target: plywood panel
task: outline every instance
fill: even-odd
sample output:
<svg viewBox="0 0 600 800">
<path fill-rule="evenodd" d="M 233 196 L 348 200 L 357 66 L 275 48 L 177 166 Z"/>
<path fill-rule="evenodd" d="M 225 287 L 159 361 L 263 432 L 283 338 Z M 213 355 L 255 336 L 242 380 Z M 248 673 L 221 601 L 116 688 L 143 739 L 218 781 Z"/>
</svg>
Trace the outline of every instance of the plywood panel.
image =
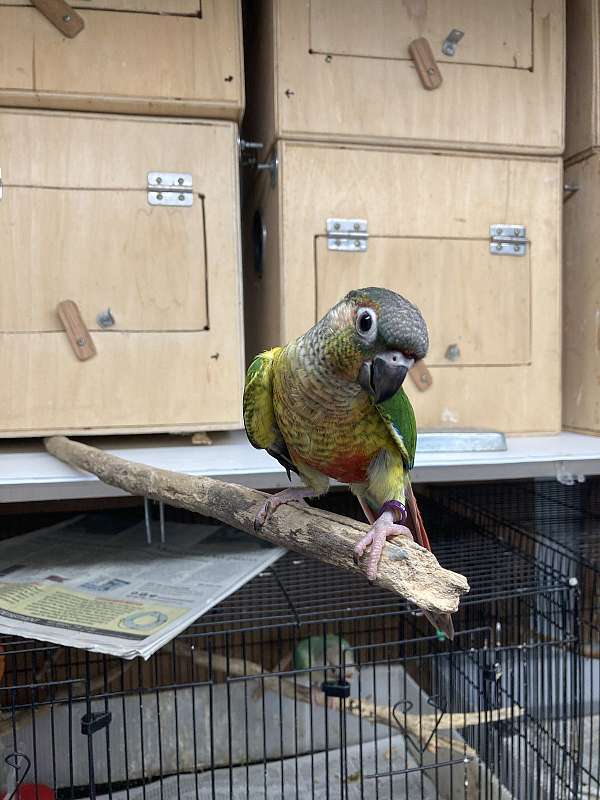
<svg viewBox="0 0 600 800">
<path fill-rule="evenodd" d="M 241 390 L 239 379 L 239 354 L 223 335 L 218 342 L 211 333 L 159 333 L 125 334 L 103 332 L 93 334 L 98 354 L 87 362 L 77 361 L 63 333 L 11 335 L 0 334 L 0 367 L 3 375 L 11 375 L 11 381 L 3 381 L 0 390 L 0 405 L 2 409 L 1 433 L 20 431 L 21 435 L 54 431 L 77 431 L 122 428 L 124 432 L 148 429 L 172 430 L 184 425 L 202 428 L 230 427 L 239 417 Z"/>
<path fill-rule="evenodd" d="M 80 114 L 28 113 L 4 110 L 0 114 L 0 151 L 2 155 L 2 178 L 7 191 L 12 186 L 21 186 L 111 189 L 146 189 L 149 171 L 161 171 L 193 173 L 198 175 L 193 188 L 202 195 L 212 169 L 220 170 L 215 154 L 223 151 L 219 141 L 223 134 L 221 126 L 213 123 Z M 199 136 L 203 146 L 198 146 Z"/>
<path fill-rule="evenodd" d="M 494 296 L 491 289 L 488 298 L 470 306 L 467 327 L 473 338 L 487 339 L 488 326 L 503 339 L 493 353 L 498 358 L 505 339 L 507 348 L 522 348 L 529 334 L 530 360 L 524 365 L 432 366 L 433 388 L 414 397 L 420 425 L 485 425 L 509 432 L 557 431 L 560 427 L 561 397 L 560 251 L 561 243 L 562 163 L 560 159 L 509 158 L 368 148 L 323 146 L 284 142 L 279 144 L 282 177 L 282 262 L 281 293 L 284 312 L 281 339 L 287 341 L 303 332 L 315 322 L 318 291 L 314 241 L 324 235 L 327 217 L 366 217 L 371 237 L 469 239 L 485 243 L 491 224 L 500 222 L 526 225 L 530 257 L 530 329 L 524 321 L 522 291 L 511 285 L 510 301 L 500 295 L 508 284 L 501 279 L 497 288 L 498 317 L 489 321 L 488 312 Z M 462 306 L 464 280 L 447 290 L 446 303 Z M 498 271 L 503 263 L 510 276 L 522 259 L 498 256 Z M 345 293 L 348 284 L 340 266 L 337 299 Z M 480 264 L 489 264 L 486 246 Z M 374 277 L 368 270 L 356 278 Z M 332 276 L 331 295 L 337 294 Z M 350 265 L 356 254 L 347 253 Z M 442 351 L 434 351 L 436 361 Z"/>
<path fill-rule="evenodd" d="M 532 65 L 533 6 L 520 0 L 505 0 L 501 3 L 473 2 L 469 0 L 455 0 L 451 3 L 413 1 L 404 3 L 391 2 L 387 0 L 371 0 L 367 7 L 363 0 L 345 0 L 344 5 L 328 0 L 310 0 L 310 50 L 316 53 L 399 60 L 410 60 L 408 49 L 410 42 L 421 37 L 428 38 L 437 62 L 495 66 L 528 70 Z M 445 55 L 441 46 L 452 29 L 462 30 L 465 34 L 453 56 Z"/>
<path fill-rule="evenodd" d="M 23 15 L 20 8 L 4 8 L 0 6 L 0 74 L 2 78 L 2 83 L 16 90 L 31 90 L 33 83 L 33 44 L 34 18 L 32 14 Z"/>
<path fill-rule="evenodd" d="M 503 5 L 490 0 L 464 0 L 461 4 L 412 2 L 401 4 L 386 0 L 370 5 L 349 4 L 336 0 L 316 6 L 328 24 L 311 26 L 311 4 L 287 0 L 274 0 L 262 11 L 266 20 L 275 9 L 274 55 L 260 50 L 255 57 L 263 66 L 248 62 L 248 70 L 265 75 L 274 64 L 275 118 L 254 117 L 254 109 L 249 107 L 245 124 L 249 135 L 270 145 L 278 138 L 305 140 L 444 147 L 497 152 L 561 154 L 564 144 L 564 0 L 515 0 Z M 457 57 L 439 58 L 443 82 L 438 90 L 425 91 L 411 62 L 390 56 L 406 40 L 397 27 L 387 22 L 393 16 L 412 17 L 411 30 L 427 29 L 429 21 L 447 13 L 450 20 L 459 9 L 469 9 L 464 21 L 465 39 L 457 46 Z M 524 44 L 528 30 L 532 33 L 533 59 L 530 65 L 528 47 Z M 501 65 L 490 66 L 486 56 L 477 61 L 482 50 Z M 461 47 L 476 63 L 461 63 Z M 356 55 L 328 53 L 328 47 L 344 53 L 355 46 Z M 439 56 L 441 33 L 436 29 L 435 54 Z M 514 29 L 507 40 L 502 32 L 505 23 Z M 351 28 L 350 48 L 341 46 Z M 502 24 L 488 22 L 501 15 Z M 324 31 L 333 38 L 323 40 Z"/>
<path fill-rule="evenodd" d="M 145 191 L 61 189 L 11 187 L 5 189 L 0 208 L 0 239 L 3 255 L 0 264 L 0 332 L 14 332 L 63 330 L 56 313 L 56 305 L 66 298 L 76 302 L 89 329 L 98 329 L 97 315 L 110 307 L 116 322 L 113 330 L 201 330 L 208 324 L 202 200 L 198 198 L 191 208 L 149 207 Z M 27 298 L 27 302 L 15 302 L 15 298 Z"/>
<path fill-rule="evenodd" d="M 189 0 L 180 0 L 176 5 L 158 13 L 135 13 L 124 3 L 114 11 L 86 7 L 79 10 L 86 24 L 84 32 L 68 41 L 35 9 L 29 6 L 0 6 L 0 52 L 16 52 L 16 67 L 4 56 L 0 62 L 5 68 L 0 74 L 0 100 L 4 105 L 35 104 L 52 108 L 133 111 L 140 113 L 180 113 L 201 116 L 219 115 L 239 120 L 243 106 L 243 88 L 239 0 L 204 0 L 200 17 L 196 5 Z"/>
<path fill-rule="evenodd" d="M 566 181 L 579 187 L 578 191 L 566 200 L 565 209 L 564 292 L 564 356 L 563 360 L 564 404 L 563 420 L 565 427 L 582 432 L 600 434 L 600 251 L 599 242 L 600 220 L 600 156 L 596 154 L 566 169 Z"/>
<path fill-rule="evenodd" d="M 489 239 L 383 238 L 371 236 L 365 253 L 350 253 L 328 250 L 326 238 L 318 236 L 316 250 L 316 320 L 320 317 L 347 292 L 354 288 L 371 285 L 385 286 L 411 299 L 420 309 L 428 323 L 430 344 L 427 366 L 524 364 L 530 361 L 530 256 L 511 258 L 489 254 Z M 459 354 L 454 361 L 448 357 L 449 347 L 458 347 Z"/>
<path fill-rule="evenodd" d="M 119 238 L 128 249 L 120 268 L 131 269 L 136 285 L 127 283 L 123 307 L 144 324 L 161 325 L 161 314 L 180 307 L 190 322 L 206 321 L 207 330 L 119 330 L 119 316 L 115 306 L 116 328 L 92 332 L 98 355 L 82 363 L 76 359 L 62 331 L 0 333 L 0 368 L 4 377 L 0 391 L 0 436 L 40 435 L 53 432 L 152 431 L 229 428 L 240 426 L 243 365 L 237 152 L 237 127 L 230 123 L 206 124 L 157 119 L 78 117 L 13 112 L 0 114 L 0 136 L 12 153 L 20 149 L 12 134 L 18 133 L 20 120 L 33 145 L 29 153 L 33 163 L 41 159 L 44 166 L 16 166 L 13 175 L 52 178 L 62 174 L 57 188 L 32 189 L 6 182 L 2 204 L 39 192 L 50 219 L 49 197 L 57 197 L 61 221 L 73 213 L 72 226 L 82 225 L 83 231 L 72 233 L 73 246 L 90 261 L 81 306 L 89 309 L 113 281 L 121 291 L 123 277 L 115 264 L 102 264 L 102 256 L 116 257 L 119 246 L 109 242 L 109 223 L 129 227 L 129 236 Z M 147 175 L 143 154 L 167 152 L 174 142 L 180 146 L 170 159 L 193 175 L 197 229 L 184 227 L 176 214 L 190 209 L 149 208 L 143 190 L 121 188 L 92 192 L 60 186 L 94 176 L 108 188 L 118 174 L 105 159 L 123 167 L 123 174 L 133 178 L 143 166 L 142 183 Z M 27 253 L 28 214 L 14 213 L 17 229 L 7 224 L 0 227 L 1 252 L 22 242 Z M 21 274 L 11 278 L 14 305 L 19 306 L 25 320 L 32 318 L 27 292 L 32 289 L 33 309 L 40 308 L 36 292 Z M 70 119 L 74 127 L 63 144 L 72 146 L 72 162 L 61 154 L 49 164 L 44 148 L 52 148 Z M 75 272 L 77 258 L 69 253 L 67 236 L 60 236 L 61 255 Z M 204 291 L 207 301 L 202 316 L 192 300 L 194 291 Z M 116 197 L 117 209 L 104 206 L 108 195 Z M 176 266 L 170 262 L 176 247 L 183 262 Z M 9 313 L 9 303 L 3 290 L 2 313 Z M 79 219 L 83 212 L 95 213 L 93 222 Z M 10 311 L 24 330 L 27 326 L 16 312 Z M 205 249 L 207 254 L 205 275 L 200 261 Z M 166 212 L 151 226 L 150 221 L 157 212 Z M 154 258 L 153 250 L 167 254 L 165 259 Z M 136 218 L 128 220 L 134 202 Z M 121 207 L 121 223 L 114 217 Z M 51 291 L 49 280 L 42 288 Z"/>
</svg>

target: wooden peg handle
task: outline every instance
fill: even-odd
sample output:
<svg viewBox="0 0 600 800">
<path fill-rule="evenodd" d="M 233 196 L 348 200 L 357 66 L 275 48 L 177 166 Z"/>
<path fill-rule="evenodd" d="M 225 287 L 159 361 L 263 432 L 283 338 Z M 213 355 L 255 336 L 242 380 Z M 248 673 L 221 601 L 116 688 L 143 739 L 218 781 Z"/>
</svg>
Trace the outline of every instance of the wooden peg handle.
<svg viewBox="0 0 600 800">
<path fill-rule="evenodd" d="M 85 24 L 81 16 L 64 0 L 32 0 L 33 5 L 64 35 L 69 38 L 73 38 L 79 34 L 83 29 Z"/>
<path fill-rule="evenodd" d="M 76 356 L 79 360 L 84 361 L 96 355 L 96 349 L 90 333 L 87 328 L 76 303 L 71 300 L 64 300 L 59 303 L 57 307 L 57 312 L 72 348 Z"/>
<path fill-rule="evenodd" d="M 429 389 L 433 383 L 432 377 L 423 359 L 415 362 L 412 368 L 410 369 L 409 374 L 413 382 L 419 391 L 425 391 Z"/>
<path fill-rule="evenodd" d="M 443 83 L 443 78 L 436 61 L 429 43 L 426 38 L 420 38 L 412 41 L 409 46 L 409 52 L 414 63 L 422 83 L 425 89 L 432 90 L 437 88 Z"/>
</svg>

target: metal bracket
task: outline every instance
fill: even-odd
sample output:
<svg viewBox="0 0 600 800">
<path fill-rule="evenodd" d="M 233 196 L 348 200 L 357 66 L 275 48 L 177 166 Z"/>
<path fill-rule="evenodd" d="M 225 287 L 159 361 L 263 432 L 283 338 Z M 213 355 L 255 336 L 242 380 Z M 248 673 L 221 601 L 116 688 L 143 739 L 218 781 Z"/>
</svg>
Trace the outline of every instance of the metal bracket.
<svg viewBox="0 0 600 800">
<path fill-rule="evenodd" d="M 443 43 L 441 49 L 443 54 L 450 57 L 455 55 L 456 50 L 456 46 L 464 36 L 464 31 L 457 29 L 451 29 Z"/>
<path fill-rule="evenodd" d="M 448 345 L 445 352 L 445 358 L 450 361 L 454 362 L 460 359 L 461 353 L 458 343 L 453 343 Z"/>
<path fill-rule="evenodd" d="M 432 695 L 427 700 L 427 705 L 433 707 L 436 713 L 439 709 L 440 714 L 436 714 L 435 724 L 428 738 L 423 746 L 402 723 L 402 718 L 396 715 L 400 713 L 405 715 L 412 710 L 414 706 L 413 702 L 409 700 L 400 700 L 392 707 L 392 714 L 399 728 L 404 732 L 406 737 L 410 740 L 416 750 L 421 753 L 425 753 L 438 728 L 443 717 L 447 711 L 447 701 L 443 698 L 438 704 L 438 695 Z"/>
<path fill-rule="evenodd" d="M 492 255 L 522 256 L 526 255 L 527 243 L 525 226 L 517 224 L 496 223 L 490 226 L 490 241 L 489 248 Z"/>
<path fill-rule="evenodd" d="M 328 218 L 326 222 L 327 238 L 328 250 L 344 251 L 351 252 L 366 252 L 368 245 L 368 224 L 367 220 L 354 218 L 350 219 L 344 218 Z"/>
<path fill-rule="evenodd" d="M 192 206 L 193 202 L 193 190 L 192 175 L 184 173 L 154 172 L 148 172 L 148 201 L 150 205 L 171 206 Z"/>
<path fill-rule="evenodd" d="M 81 717 L 81 733 L 84 735 L 90 736 L 108 726 L 112 720 L 112 716 L 111 712 L 91 712 Z"/>
<path fill-rule="evenodd" d="M 275 188 L 277 184 L 277 179 L 279 163 L 277 151 L 273 150 L 268 160 L 264 162 L 258 162 L 254 165 L 257 171 L 269 171 L 271 178 L 271 188 Z"/>
<path fill-rule="evenodd" d="M 567 486 L 572 486 L 578 483 L 584 483 L 586 478 L 582 473 L 574 473 L 569 470 L 565 462 L 561 461 L 556 467 L 556 480 L 561 484 Z"/>
<path fill-rule="evenodd" d="M 320 686 L 321 689 L 327 697 L 348 698 L 351 692 L 351 686 L 349 682 L 345 680 L 341 680 L 337 681 L 323 681 Z"/>
<path fill-rule="evenodd" d="M 565 183 L 563 189 L 563 203 L 570 199 L 579 191 L 581 187 L 576 184 L 571 184 Z"/>
<path fill-rule="evenodd" d="M 96 320 L 98 324 L 101 328 L 109 328 L 115 325 L 115 319 L 112 313 L 110 308 L 108 308 L 97 315 Z"/>
<path fill-rule="evenodd" d="M 250 141 L 238 138 L 239 152 L 239 158 L 242 166 L 256 166 L 257 160 L 256 153 L 265 147 L 262 142 Z"/>
</svg>

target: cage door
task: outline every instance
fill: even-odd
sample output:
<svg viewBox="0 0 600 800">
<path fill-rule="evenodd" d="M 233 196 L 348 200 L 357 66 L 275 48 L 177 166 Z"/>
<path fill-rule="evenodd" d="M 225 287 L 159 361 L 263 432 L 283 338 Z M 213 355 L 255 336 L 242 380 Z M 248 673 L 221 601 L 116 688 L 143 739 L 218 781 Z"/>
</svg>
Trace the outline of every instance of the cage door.
<svg viewBox="0 0 600 800">
<path fill-rule="evenodd" d="M 117 189 L 28 187 L 7 185 L 0 206 L 0 244 L 3 254 L 0 272 L 3 289 L 0 301 L 0 332 L 49 332 L 63 330 L 56 312 L 57 304 L 66 299 L 75 300 L 90 331 L 106 327 L 100 321 L 110 308 L 113 321 L 108 323 L 114 331 L 172 331 L 203 330 L 207 323 L 206 272 L 202 200 L 196 195 L 192 207 L 169 207 L 149 206 L 146 189 Z"/>
<path fill-rule="evenodd" d="M 398 292 L 416 304 L 422 312 L 428 325 L 430 337 L 430 349 L 427 361 L 432 366 L 518 365 L 529 363 L 531 356 L 530 262 L 529 253 L 519 257 L 491 255 L 488 239 L 452 239 L 417 237 L 385 237 L 369 236 L 367 252 L 341 252 L 328 249 L 326 237 L 317 237 L 315 321 L 351 289 L 370 286 L 382 286 Z"/>
<path fill-rule="evenodd" d="M 377 0 L 367 3 L 362 0 L 336 0 L 310 0 L 310 52 L 360 58 L 401 60 L 410 61 L 408 46 L 412 40 L 421 37 L 428 38 L 437 61 L 458 64 L 523 69 L 531 69 L 533 65 L 532 54 L 533 3 L 522 0 L 509 0 L 499 3 L 488 0 L 459 0 L 451 2 L 412 0 L 403 3 Z M 460 29 L 464 34 L 453 55 L 443 49 L 445 40 L 452 29 Z"/>
</svg>

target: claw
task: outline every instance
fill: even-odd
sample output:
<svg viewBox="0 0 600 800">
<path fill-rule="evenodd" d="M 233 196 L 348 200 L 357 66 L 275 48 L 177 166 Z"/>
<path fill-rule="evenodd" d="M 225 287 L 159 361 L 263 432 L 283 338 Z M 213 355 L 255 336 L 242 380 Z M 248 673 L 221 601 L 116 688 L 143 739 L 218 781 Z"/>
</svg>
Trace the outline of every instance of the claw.
<svg viewBox="0 0 600 800">
<path fill-rule="evenodd" d="M 293 487 L 284 490 L 268 498 L 260 508 L 256 515 L 253 526 L 255 531 L 259 531 L 278 507 L 289 502 L 302 502 L 305 498 L 315 496 L 315 490 L 302 487 Z"/>
</svg>

